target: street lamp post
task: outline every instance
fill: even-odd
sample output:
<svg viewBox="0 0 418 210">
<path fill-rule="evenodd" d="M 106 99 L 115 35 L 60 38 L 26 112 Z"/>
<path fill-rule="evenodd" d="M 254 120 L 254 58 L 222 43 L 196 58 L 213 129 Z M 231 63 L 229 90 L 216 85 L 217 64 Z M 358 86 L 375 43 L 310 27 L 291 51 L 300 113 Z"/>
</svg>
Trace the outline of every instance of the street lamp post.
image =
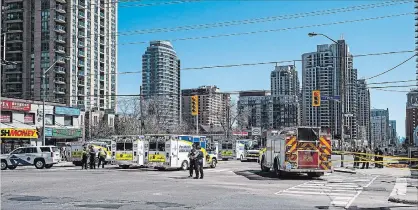
<svg viewBox="0 0 418 210">
<path fill-rule="evenodd" d="M 42 107 L 43 111 L 42 112 L 42 145 L 45 146 L 45 112 L 45 108 L 46 90 L 46 81 L 45 83 L 46 73 L 49 71 L 56 65 L 59 60 L 57 59 L 50 67 L 42 72 L 42 88 L 43 86 L 42 95 Z M 63 59 L 65 60 L 69 60 L 69 57 L 67 57 Z"/>
<path fill-rule="evenodd" d="M 344 154 L 342 153 L 343 149 L 344 135 L 344 120 L 345 92 L 345 71 L 343 71 L 344 68 L 343 63 L 345 55 L 343 57 L 340 52 L 340 59 L 341 82 L 341 129 L 340 145 L 341 159 L 341 167 L 344 167 Z M 311 32 L 313 33 L 308 33 L 308 36 L 311 37 L 317 36 L 321 36 L 325 37 L 333 42 L 339 46 L 339 49 L 341 53 L 342 46 L 343 48 L 344 46 L 343 45 L 339 43 L 335 40 L 324 34 Z"/>
</svg>

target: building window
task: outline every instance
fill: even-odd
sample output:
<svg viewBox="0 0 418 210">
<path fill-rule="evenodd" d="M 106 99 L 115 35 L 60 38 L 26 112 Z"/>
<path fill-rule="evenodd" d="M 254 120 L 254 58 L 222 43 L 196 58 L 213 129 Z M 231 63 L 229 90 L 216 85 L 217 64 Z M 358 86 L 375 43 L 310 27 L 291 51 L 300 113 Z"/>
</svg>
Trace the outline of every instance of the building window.
<svg viewBox="0 0 418 210">
<path fill-rule="evenodd" d="M 24 118 L 24 123 L 27 124 L 35 124 L 35 114 L 33 113 L 25 113 Z"/>
<path fill-rule="evenodd" d="M 8 111 L 2 111 L 1 113 L 0 122 L 3 123 L 11 123 L 12 121 L 12 112 Z"/>
<path fill-rule="evenodd" d="M 54 115 L 48 114 L 46 114 L 45 117 L 45 125 L 54 125 Z"/>
<path fill-rule="evenodd" d="M 64 126 L 72 126 L 73 124 L 73 117 L 71 116 L 64 116 Z"/>
<path fill-rule="evenodd" d="M 98 124 L 98 120 L 97 116 L 94 116 L 94 118 L 93 125 L 97 125 Z"/>
</svg>

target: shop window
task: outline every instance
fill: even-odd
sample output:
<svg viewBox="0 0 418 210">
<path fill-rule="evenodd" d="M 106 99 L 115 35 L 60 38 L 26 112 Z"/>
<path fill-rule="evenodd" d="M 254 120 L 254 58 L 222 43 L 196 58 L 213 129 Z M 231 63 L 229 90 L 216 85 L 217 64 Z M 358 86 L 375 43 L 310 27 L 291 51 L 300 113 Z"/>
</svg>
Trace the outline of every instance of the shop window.
<svg viewBox="0 0 418 210">
<path fill-rule="evenodd" d="M 45 124 L 48 125 L 54 125 L 54 115 L 48 114 L 46 114 L 45 117 Z"/>
<path fill-rule="evenodd" d="M 24 118 L 24 123 L 27 124 L 34 124 L 35 122 L 35 114 L 33 113 L 25 113 Z"/>
<path fill-rule="evenodd" d="M 73 124 L 73 117 L 71 116 L 64 116 L 64 126 L 72 126 Z"/>
<path fill-rule="evenodd" d="M 8 111 L 1 111 L 1 115 L 0 120 L 1 123 L 11 123 L 12 121 L 12 112 Z"/>
</svg>

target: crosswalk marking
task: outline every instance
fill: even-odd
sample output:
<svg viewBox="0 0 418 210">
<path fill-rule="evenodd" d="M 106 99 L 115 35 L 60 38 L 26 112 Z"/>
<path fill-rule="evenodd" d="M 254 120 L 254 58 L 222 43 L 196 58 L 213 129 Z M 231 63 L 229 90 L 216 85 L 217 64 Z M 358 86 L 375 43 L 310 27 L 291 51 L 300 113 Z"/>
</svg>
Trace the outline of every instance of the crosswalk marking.
<svg viewBox="0 0 418 210">
<path fill-rule="evenodd" d="M 369 186 L 377 177 L 344 177 L 342 180 L 342 177 L 337 177 L 329 176 L 324 178 L 324 180 L 317 180 L 309 181 L 299 185 L 294 186 L 282 191 L 275 193 L 276 195 L 289 196 L 295 196 L 318 195 L 322 195 L 326 196 L 330 198 L 330 205 L 337 207 L 343 207 L 348 208 L 351 204 L 359 195 L 365 187 Z"/>
</svg>

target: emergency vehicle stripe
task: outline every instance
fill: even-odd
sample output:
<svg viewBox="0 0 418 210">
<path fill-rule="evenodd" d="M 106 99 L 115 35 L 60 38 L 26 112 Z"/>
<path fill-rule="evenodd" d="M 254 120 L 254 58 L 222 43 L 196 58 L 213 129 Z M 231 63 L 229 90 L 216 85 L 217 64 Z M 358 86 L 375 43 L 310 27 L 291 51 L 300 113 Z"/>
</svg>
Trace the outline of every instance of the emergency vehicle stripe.
<svg viewBox="0 0 418 210">
<path fill-rule="evenodd" d="M 292 153 L 296 150 L 297 144 L 293 144 L 291 148 L 289 149 L 289 153 Z"/>
<path fill-rule="evenodd" d="M 330 141 L 325 140 L 323 136 L 321 136 L 319 140 L 320 140 L 320 144 L 325 146 L 327 148 L 322 148 L 322 146 L 320 146 L 321 150 L 328 155 L 332 154 L 331 153 L 330 150 L 331 152 L 331 146 L 329 142 Z"/>
<path fill-rule="evenodd" d="M 286 146 L 290 146 L 291 145 L 296 141 L 296 137 L 294 136 L 292 137 L 291 138 L 287 140 L 286 145 Z"/>
</svg>

